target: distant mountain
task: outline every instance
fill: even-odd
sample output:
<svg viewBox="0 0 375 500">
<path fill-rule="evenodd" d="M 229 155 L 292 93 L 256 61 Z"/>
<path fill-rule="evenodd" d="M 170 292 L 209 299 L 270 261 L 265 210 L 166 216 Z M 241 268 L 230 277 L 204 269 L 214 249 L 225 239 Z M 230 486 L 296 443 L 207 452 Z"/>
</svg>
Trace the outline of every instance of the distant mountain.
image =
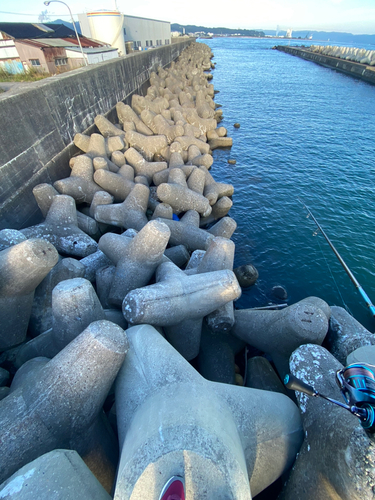
<svg viewBox="0 0 375 500">
<path fill-rule="evenodd" d="M 305 39 L 311 36 L 313 41 L 329 41 L 333 43 L 371 44 L 375 44 L 375 35 L 355 35 L 351 33 L 339 32 L 311 31 L 306 30 L 302 31 L 293 31 L 292 36 L 295 38 Z M 171 26 L 171 31 L 178 31 L 182 33 L 185 27 L 185 33 L 197 33 L 201 32 L 206 33 L 212 33 L 215 35 L 231 35 L 238 34 L 244 36 L 250 36 L 261 37 L 266 35 L 271 36 L 276 36 L 276 30 L 258 30 L 236 29 L 231 29 L 222 27 L 216 28 L 192 25 L 181 25 L 174 22 Z M 286 31 L 279 31 L 278 36 L 286 36 Z"/>
<path fill-rule="evenodd" d="M 177 31 L 182 33 L 184 28 L 186 33 L 199 33 L 199 32 L 227 35 L 236 35 L 255 37 L 260 37 L 265 36 L 264 32 L 260 30 L 236 29 L 231 29 L 222 27 L 216 28 L 207 27 L 191 25 L 182 25 L 175 23 L 171 23 L 171 31 Z"/>
<path fill-rule="evenodd" d="M 57 19 L 57 20 L 48 22 L 51 24 L 62 24 L 71 29 L 74 30 L 73 24 L 68 22 L 61 19 Z M 82 35 L 79 22 L 75 22 L 76 27 L 77 31 L 80 35 Z"/>
</svg>

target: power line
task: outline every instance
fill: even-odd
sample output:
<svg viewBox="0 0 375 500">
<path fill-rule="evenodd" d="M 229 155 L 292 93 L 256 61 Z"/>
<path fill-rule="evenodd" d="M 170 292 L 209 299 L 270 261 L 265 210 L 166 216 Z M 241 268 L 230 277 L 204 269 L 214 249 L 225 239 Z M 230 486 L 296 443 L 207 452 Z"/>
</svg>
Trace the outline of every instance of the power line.
<svg viewBox="0 0 375 500">
<path fill-rule="evenodd" d="M 0 11 L 0 14 L 4 14 L 15 15 L 28 16 L 37 17 L 40 15 L 38 14 L 30 14 L 20 13 L 10 12 Z M 61 17 L 70 17 L 70 15 L 66 14 L 51 14 Z M 79 14 L 72 14 L 76 16 Z"/>
</svg>

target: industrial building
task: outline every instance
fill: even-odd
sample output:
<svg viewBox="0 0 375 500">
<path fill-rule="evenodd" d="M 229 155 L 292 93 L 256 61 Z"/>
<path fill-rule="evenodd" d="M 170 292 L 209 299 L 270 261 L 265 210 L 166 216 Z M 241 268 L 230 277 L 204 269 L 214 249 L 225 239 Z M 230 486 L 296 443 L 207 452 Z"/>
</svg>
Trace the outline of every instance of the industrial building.
<svg viewBox="0 0 375 500">
<path fill-rule="evenodd" d="M 80 36 L 82 51 L 78 45 L 77 37 L 74 31 L 62 24 L 46 23 L 0 23 L 0 68 L 10 73 L 19 73 L 32 68 L 53 74 L 64 72 L 80 67 L 85 64 L 84 56 L 89 65 L 118 57 L 118 50 L 101 42 Z"/>
<path fill-rule="evenodd" d="M 146 50 L 153 47 L 170 44 L 171 40 L 170 22 L 132 16 L 125 15 L 116 10 L 111 11 L 101 10 L 100 11 L 90 12 L 79 14 L 78 17 L 82 33 L 87 37 L 102 41 L 118 49 L 120 55 L 124 55 L 128 52 L 125 47 L 126 42 L 131 42 L 131 46 L 133 50 Z"/>
</svg>

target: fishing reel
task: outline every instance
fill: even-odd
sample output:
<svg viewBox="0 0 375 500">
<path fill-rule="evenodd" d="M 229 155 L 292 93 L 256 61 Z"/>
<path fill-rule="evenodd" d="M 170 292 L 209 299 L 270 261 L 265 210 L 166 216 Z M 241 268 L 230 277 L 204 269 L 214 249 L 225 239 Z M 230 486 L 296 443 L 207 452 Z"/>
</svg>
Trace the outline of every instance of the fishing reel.
<svg viewBox="0 0 375 500">
<path fill-rule="evenodd" d="M 338 385 L 346 404 L 340 402 L 326 396 L 318 392 L 311 386 L 307 384 L 290 374 L 285 377 L 284 382 L 285 386 L 289 389 L 301 392 L 313 397 L 320 397 L 347 410 L 359 419 L 363 428 L 370 433 L 375 433 L 375 366 L 363 363 L 354 363 L 336 372 L 336 381 Z"/>
</svg>

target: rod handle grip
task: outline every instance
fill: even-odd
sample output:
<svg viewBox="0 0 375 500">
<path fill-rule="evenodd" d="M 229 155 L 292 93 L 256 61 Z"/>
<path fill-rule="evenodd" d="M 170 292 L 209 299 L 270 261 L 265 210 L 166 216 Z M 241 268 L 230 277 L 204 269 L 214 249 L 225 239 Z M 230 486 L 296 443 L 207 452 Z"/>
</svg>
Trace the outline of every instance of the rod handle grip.
<svg viewBox="0 0 375 500">
<path fill-rule="evenodd" d="M 284 381 L 285 386 L 289 389 L 305 393 L 310 396 L 316 396 L 317 392 L 311 386 L 300 380 L 291 374 L 289 374 L 285 376 Z"/>
</svg>

